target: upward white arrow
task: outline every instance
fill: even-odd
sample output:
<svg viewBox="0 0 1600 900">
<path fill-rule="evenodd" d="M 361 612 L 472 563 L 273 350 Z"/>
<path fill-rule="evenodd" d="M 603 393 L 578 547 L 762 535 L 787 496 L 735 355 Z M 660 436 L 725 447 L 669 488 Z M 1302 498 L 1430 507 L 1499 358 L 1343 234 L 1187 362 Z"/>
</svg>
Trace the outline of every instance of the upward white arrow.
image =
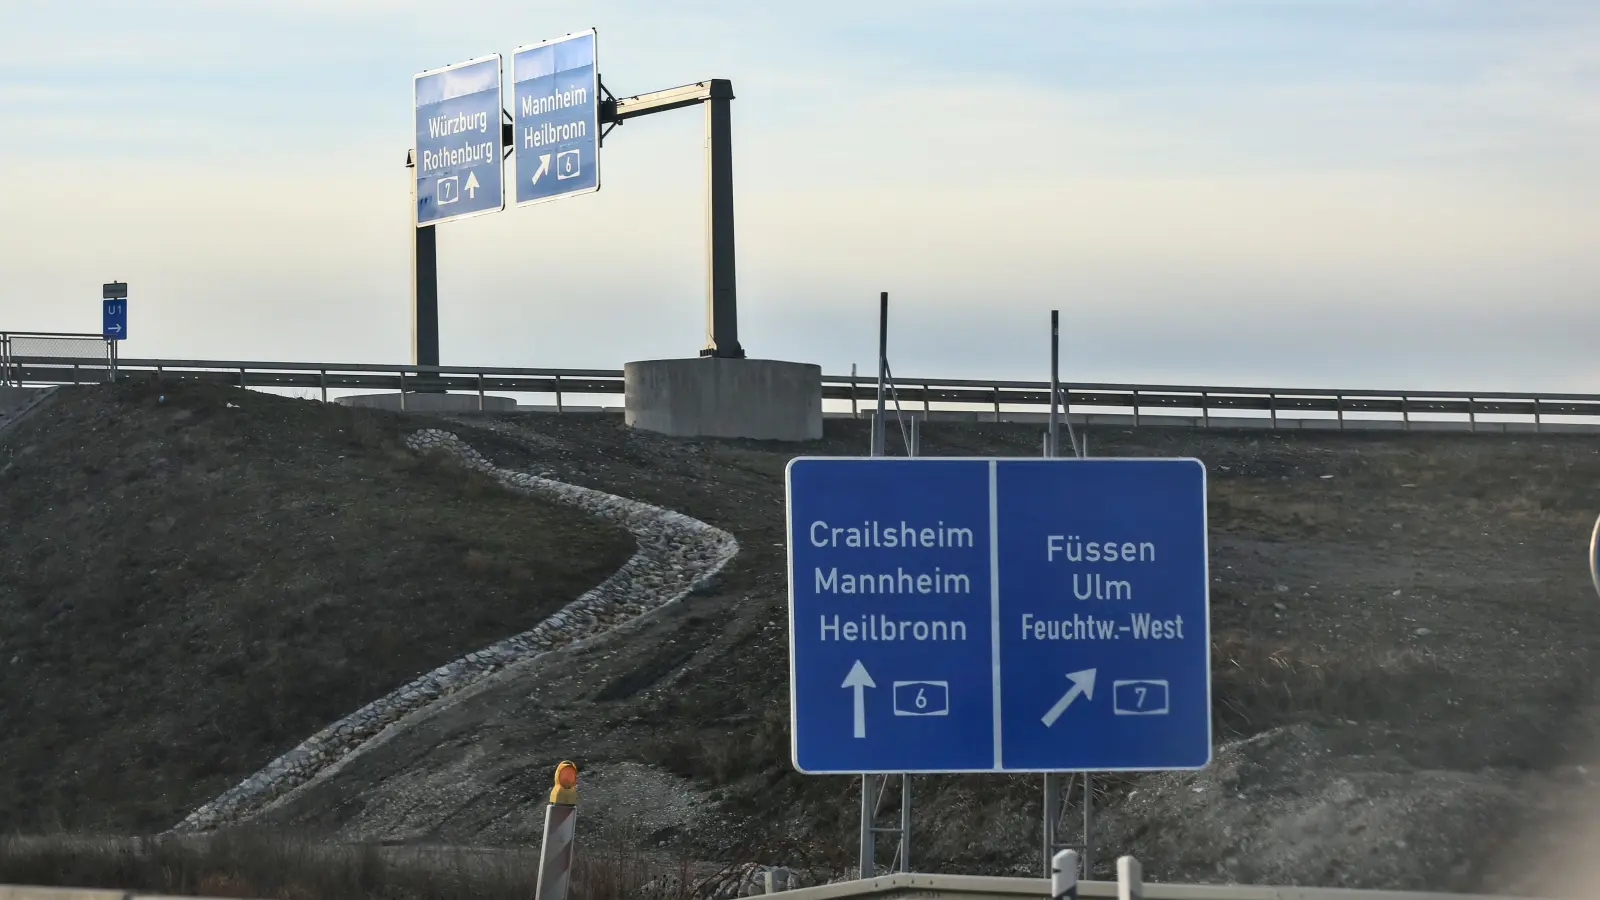
<svg viewBox="0 0 1600 900">
<path fill-rule="evenodd" d="M 1072 673 L 1066 676 L 1073 684 L 1063 697 L 1042 717 L 1042 722 L 1047 728 L 1052 726 L 1055 722 L 1080 695 L 1091 701 L 1097 669 L 1090 669 Z"/>
<path fill-rule="evenodd" d="M 480 184 L 476 177 L 475 172 L 469 172 L 469 176 L 464 188 L 469 193 L 469 199 L 474 199 L 476 190 L 479 188 Z"/>
<path fill-rule="evenodd" d="M 857 660 L 848 674 L 841 687 L 854 689 L 854 706 L 853 737 L 860 739 L 866 736 L 864 697 L 864 689 L 877 687 L 861 662 Z"/>
</svg>

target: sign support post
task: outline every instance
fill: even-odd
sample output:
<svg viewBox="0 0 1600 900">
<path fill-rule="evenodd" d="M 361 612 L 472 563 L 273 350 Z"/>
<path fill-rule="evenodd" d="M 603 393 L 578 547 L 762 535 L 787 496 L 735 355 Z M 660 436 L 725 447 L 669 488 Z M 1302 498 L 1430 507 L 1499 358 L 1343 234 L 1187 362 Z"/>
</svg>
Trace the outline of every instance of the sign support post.
<svg viewBox="0 0 1600 900">
<path fill-rule="evenodd" d="M 103 304 L 102 335 L 109 345 L 108 352 L 109 381 L 115 385 L 117 379 L 118 347 L 120 342 L 126 339 L 128 322 L 127 307 L 128 288 L 126 283 L 120 282 L 103 283 L 102 296 Z"/>
<path fill-rule="evenodd" d="M 910 872 L 911 783 L 909 773 L 901 773 L 901 797 L 898 828 L 880 828 L 876 824 L 879 805 L 890 781 L 886 775 L 880 784 L 873 774 L 862 773 L 860 833 L 860 877 L 864 879 L 874 877 L 876 866 L 876 835 L 880 833 L 898 834 L 900 842 L 897 854 L 898 872 Z M 880 320 L 878 410 L 873 426 L 871 457 L 886 457 L 885 392 L 887 358 L 886 345 L 888 292 L 880 294 Z M 913 457 L 918 456 L 919 446 L 914 441 L 907 453 Z"/>
<path fill-rule="evenodd" d="M 436 228 L 431 224 L 420 224 L 415 227 L 412 258 L 413 340 L 413 364 L 420 366 L 439 366 L 439 329 Z M 416 180 L 408 174 L 412 187 L 413 207 L 416 199 Z M 407 170 L 415 168 L 413 155 L 408 152 Z"/>
<path fill-rule="evenodd" d="M 1091 877 L 1093 858 L 1093 828 L 1094 798 L 1092 773 L 1081 773 L 1083 822 L 1082 841 L 1079 845 L 1065 842 L 1061 837 L 1063 815 L 1076 778 L 1072 775 L 1045 774 L 1043 788 L 1043 864 L 1046 876 L 1050 876 L 1054 862 L 1061 851 L 1081 849 L 1081 854 L 1071 853 L 1072 859 L 1082 861 L 1082 877 L 1087 880 Z M 1050 381 L 1050 406 L 1048 431 L 1045 443 L 1045 456 L 1052 458 L 1061 457 L 1058 403 L 1061 397 L 1059 370 L 1060 352 L 1059 310 L 1051 310 Z M 1075 456 L 1080 456 L 1076 441 L 1070 439 L 1071 426 L 1068 418 L 1069 439 Z"/>
<path fill-rule="evenodd" d="M 602 100 L 599 122 L 614 126 L 632 118 L 700 104 L 704 104 L 707 177 L 707 342 L 700 356 L 742 359 L 746 356 L 737 334 L 737 305 L 731 131 L 731 101 L 734 97 L 730 79 L 713 79 L 692 84 L 626 98 Z"/>
<path fill-rule="evenodd" d="M 711 81 L 708 100 L 704 101 L 707 174 L 708 283 L 706 344 L 700 356 L 743 358 L 745 354 L 738 340 L 733 184 L 731 136 L 731 102 L 733 95 L 730 81 L 720 79 Z"/>
</svg>

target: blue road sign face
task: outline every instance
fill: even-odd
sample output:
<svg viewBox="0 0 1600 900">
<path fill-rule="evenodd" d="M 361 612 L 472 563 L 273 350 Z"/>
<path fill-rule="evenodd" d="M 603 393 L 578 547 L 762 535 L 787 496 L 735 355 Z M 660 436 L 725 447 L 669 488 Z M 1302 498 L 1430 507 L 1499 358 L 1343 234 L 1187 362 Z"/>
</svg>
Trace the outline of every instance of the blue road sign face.
<svg viewBox="0 0 1600 900">
<path fill-rule="evenodd" d="M 125 340 L 127 336 L 127 299 L 104 299 L 103 304 L 103 337 L 109 340 Z"/>
<path fill-rule="evenodd" d="M 497 212 L 504 208 L 501 143 L 501 59 L 499 54 L 420 74 L 414 77 L 416 225 L 431 225 L 475 215 Z"/>
<path fill-rule="evenodd" d="M 1201 768 L 1211 759 L 1208 581 L 1204 467 L 1195 459 L 885 459 L 801 458 L 788 467 L 792 745 L 794 766 L 808 773 L 1127 771 Z"/>
<path fill-rule="evenodd" d="M 596 52 L 596 32 L 592 29 L 552 41 L 515 50 L 513 56 L 513 108 L 516 184 L 515 199 L 519 206 L 599 190 L 599 87 Z"/>
</svg>

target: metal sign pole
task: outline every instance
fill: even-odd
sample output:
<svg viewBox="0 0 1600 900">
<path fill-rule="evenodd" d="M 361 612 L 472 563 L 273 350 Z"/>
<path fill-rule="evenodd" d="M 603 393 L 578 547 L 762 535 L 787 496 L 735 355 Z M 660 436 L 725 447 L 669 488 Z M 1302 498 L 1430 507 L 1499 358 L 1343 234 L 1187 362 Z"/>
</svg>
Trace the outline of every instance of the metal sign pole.
<svg viewBox="0 0 1600 900">
<path fill-rule="evenodd" d="M 1058 416 L 1059 380 L 1059 310 L 1051 310 L 1051 362 L 1050 399 L 1048 424 L 1049 442 L 1048 456 L 1059 457 L 1059 425 Z"/>
<path fill-rule="evenodd" d="M 862 774 L 862 781 L 859 848 L 860 864 L 859 878 L 864 879 L 872 878 L 875 873 L 875 838 L 874 823 L 876 811 L 877 788 L 874 776 L 867 774 Z"/>
<path fill-rule="evenodd" d="M 882 456 L 886 454 L 886 403 L 888 295 L 886 291 L 880 294 L 878 381 L 876 415 L 872 426 L 871 456 Z"/>
<path fill-rule="evenodd" d="M 744 358 L 745 353 L 738 340 L 735 253 L 734 212 L 730 111 L 733 94 L 730 81 L 718 79 L 710 82 L 708 99 L 704 102 L 707 158 L 707 263 L 708 267 L 707 302 L 707 344 L 700 354 L 724 358 Z"/>
<path fill-rule="evenodd" d="M 414 237 L 412 258 L 413 342 L 413 364 L 419 366 L 439 366 L 439 329 L 436 228 L 430 224 L 418 224 L 415 220 L 417 208 L 417 182 L 414 171 L 416 164 L 413 152 L 408 151 L 406 163 L 410 187 Z"/>
</svg>

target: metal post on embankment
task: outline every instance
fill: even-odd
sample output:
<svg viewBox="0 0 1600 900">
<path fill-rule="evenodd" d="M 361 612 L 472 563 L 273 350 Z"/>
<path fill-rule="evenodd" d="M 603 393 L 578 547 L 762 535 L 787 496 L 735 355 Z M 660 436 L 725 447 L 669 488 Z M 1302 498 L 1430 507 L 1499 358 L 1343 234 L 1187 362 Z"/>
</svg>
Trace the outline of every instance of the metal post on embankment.
<svg viewBox="0 0 1600 900">
<path fill-rule="evenodd" d="M 1142 874 L 1142 866 L 1136 858 L 1130 855 L 1124 855 L 1117 860 L 1117 900 L 1144 900 L 1144 892 Z"/>
<path fill-rule="evenodd" d="M 1071 850 L 1063 850 L 1055 854 L 1052 860 L 1051 883 L 1052 900 L 1078 900 L 1078 873 L 1079 867 L 1078 854 Z"/>
<path fill-rule="evenodd" d="M 550 793 L 545 819 L 535 900 L 567 900 L 573 861 L 577 795 L 576 789 L 577 767 L 570 761 L 562 761 L 556 768 L 554 785 Z"/>
</svg>

